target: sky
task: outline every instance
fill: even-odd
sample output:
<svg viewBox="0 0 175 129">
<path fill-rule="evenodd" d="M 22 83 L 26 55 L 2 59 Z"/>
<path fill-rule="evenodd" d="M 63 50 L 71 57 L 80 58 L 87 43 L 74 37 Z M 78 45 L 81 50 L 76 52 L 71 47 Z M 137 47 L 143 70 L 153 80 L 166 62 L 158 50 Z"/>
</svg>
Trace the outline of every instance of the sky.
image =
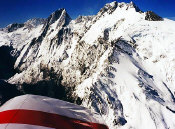
<svg viewBox="0 0 175 129">
<path fill-rule="evenodd" d="M 47 18 L 51 13 L 60 8 L 65 8 L 70 16 L 74 19 L 80 15 L 93 15 L 97 13 L 106 3 L 112 2 L 115 0 L 0 0 L 0 28 L 7 26 L 8 24 L 15 23 L 22 23 L 32 18 Z M 175 20 L 175 0 L 132 0 L 138 7 L 143 11 L 151 10 L 163 17 L 169 18 Z M 119 2 L 125 2 L 129 3 L 131 0 L 117 0 Z"/>
</svg>

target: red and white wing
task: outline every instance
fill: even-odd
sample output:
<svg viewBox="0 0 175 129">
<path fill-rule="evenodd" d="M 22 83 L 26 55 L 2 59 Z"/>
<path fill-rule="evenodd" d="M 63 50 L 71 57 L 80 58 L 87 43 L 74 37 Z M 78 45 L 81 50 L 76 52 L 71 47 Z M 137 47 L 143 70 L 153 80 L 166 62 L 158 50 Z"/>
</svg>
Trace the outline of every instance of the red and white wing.
<svg viewBox="0 0 175 129">
<path fill-rule="evenodd" d="M 104 122 L 99 114 L 95 113 L 93 113 L 89 110 L 81 106 L 80 106 L 60 100 L 47 97 L 34 95 L 25 95 L 17 97 L 16 97 L 10 100 L 0 107 L 0 129 L 108 129 L 108 128 L 104 123 Z"/>
</svg>

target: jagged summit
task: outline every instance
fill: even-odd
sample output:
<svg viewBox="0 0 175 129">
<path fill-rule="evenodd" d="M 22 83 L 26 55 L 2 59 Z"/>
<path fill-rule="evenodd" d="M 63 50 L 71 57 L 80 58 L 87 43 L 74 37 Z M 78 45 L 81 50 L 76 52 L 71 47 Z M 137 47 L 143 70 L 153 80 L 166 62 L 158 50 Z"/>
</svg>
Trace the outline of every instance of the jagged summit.
<svg viewBox="0 0 175 129">
<path fill-rule="evenodd" d="M 106 12 L 111 13 L 117 8 L 118 4 L 115 0 L 114 2 L 106 4 L 103 8 L 101 8 L 99 12 L 97 13 L 101 15 L 102 15 Z"/>
<path fill-rule="evenodd" d="M 15 23 L 11 24 L 4 28 L 1 28 L 1 31 L 12 32 L 16 30 L 25 26 L 26 28 L 31 29 L 33 27 L 37 27 L 38 25 L 45 24 L 46 27 L 47 23 L 49 25 L 53 24 L 56 21 L 61 17 L 65 17 L 63 19 L 65 18 L 65 23 L 66 25 L 72 20 L 68 13 L 67 14 L 66 9 L 62 8 L 61 8 L 52 13 L 47 19 L 40 18 L 36 18 L 30 19 L 24 23 Z M 138 12 L 143 13 L 135 3 L 131 1 L 130 3 L 126 3 L 122 2 L 120 3 L 116 1 L 110 3 L 108 3 L 102 8 L 100 10 L 97 15 L 101 16 L 106 12 L 110 14 L 114 12 L 119 6 L 119 8 L 123 8 L 124 7 L 127 11 L 130 8 L 134 8 L 136 12 Z M 146 13 L 145 20 L 153 21 L 157 21 L 163 20 L 163 19 L 152 11 L 147 11 Z M 81 17 L 79 17 L 78 19 L 79 21 Z M 89 16 L 89 18 L 92 17 L 94 16 Z"/>
<path fill-rule="evenodd" d="M 45 24 L 46 20 L 47 19 L 41 18 L 34 18 L 27 20 L 24 24 L 26 27 L 31 28 L 36 27 L 42 24 Z"/>
<path fill-rule="evenodd" d="M 139 8 L 135 3 L 131 1 L 131 2 L 127 4 L 128 8 L 135 8 L 136 12 L 142 12 Z"/>
<path fill-rule="evenodd" d="M 46 19 L 40 18 L 32 18 L 34 19 L 30 19 L 23 23 L 13 23 L 4 28 L 1 29 L 1 31 L 4 31 L 10 33 L 8 32 L 12 32 L 18 30 L 19 28 L 23 28 L 23 27 L 30 30 L 31 28 L 35 28 L 40 25 L 45 23 L 46 21 Z"/>
<path fill-rule="evenodd" d="M 113 1 L 115 2 L 107 3 L 103 8 L 109 9 L 110 8 L 117 8 L 118 4 L 118 2 L 117 1 Z"/>
<path fill-rule="evenodd" d="M 8 32 L 12 32 L 20 28 L 24 27 L 24 24 L 23 23 L 19 24 L 21 23 L 14 23 L 12 24 L 11 24 L 4 28 L 2 28 L 2 31 Z"/>
<path fill-rule="evenodd" d="M 127 8 L 125 9 L 133 8 L 137 11 L 135 12 L 140 12 L 138 11 L 143 12 L 138 8 L 140 7 L 136 6 L 137 5 L 133 2 L 132 1 L 129 3 L 122 2 L 120 3 L 116 1 L 109 3 L 105 5 L 102 9 L 104 10 L 106 9 L 106 10 L 111 8 L 116 9 L 118 7 L 120 7 L 121 8 L 126 6 Z M 103 8 L 104 8 L 105 9 L 103 9 Z"/>
<path fill-rule="evenodd" d="M 62 9 L 59 9 L 52 13 L 47 19 L 47 23 L 50 25 L 54 23 L 56 21 L 62 16 L 65 17 L 67 22 L 69 22 L 71 19 L 71 17 L 69 16 L 64 8 L 60 8 Z"/>
<path fill-rule="evenodd" d="M 60 9 L 59 9 L 52 13 L 47 19 L 41 18 L 34 18 L 30 19 L 23 23 L 15 23 L 11 24 L 6 27 L 1 29 L 2 31 L 11 32 L 15 31 L 20 28 L 24 27 L 28 29 L 34 28 L 35 26 L 35 28 L 40 25 L 42 24 L 46 24 L 50 25 L 52 24 L 60 18 L 61 19 L 65 19 L 65 24 L 67 24 L 72 20 L 70 16 L 69 16 L 64 8 Z"/>
</svg>

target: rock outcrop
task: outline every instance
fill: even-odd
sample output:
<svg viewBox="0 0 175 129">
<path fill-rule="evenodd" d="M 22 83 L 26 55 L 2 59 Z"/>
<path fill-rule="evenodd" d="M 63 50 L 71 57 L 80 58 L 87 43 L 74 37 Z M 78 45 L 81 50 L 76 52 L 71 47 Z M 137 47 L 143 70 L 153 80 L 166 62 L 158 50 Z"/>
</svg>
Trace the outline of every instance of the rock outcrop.
<svg viewBox="0 0 175 129">
<path fill-rule="evenodd" d="M 152 21 L 163 21 L 163 18 L 159 16 L 152 11 L 147 11 L 146 13 L 145 20 Z"/>
</svg>

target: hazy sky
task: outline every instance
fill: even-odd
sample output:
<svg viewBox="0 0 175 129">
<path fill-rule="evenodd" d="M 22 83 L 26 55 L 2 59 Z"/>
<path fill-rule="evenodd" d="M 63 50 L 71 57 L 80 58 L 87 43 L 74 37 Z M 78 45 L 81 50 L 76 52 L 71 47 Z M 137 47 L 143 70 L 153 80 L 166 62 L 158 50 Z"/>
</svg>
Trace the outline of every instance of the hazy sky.
<svg viewBox="0 0 175 129">
<path fill-rule="evenodd" d="M 51 13 L 60 8 L 65 8 L 70 16 L 74 19 L 78 16 L 81 15 L 91 15 L 96 14 L 99 10 L 101 8 L 107 3 L 114 1 L 115 0 L 0 0 L 0 27 L 3 27 L 11 23 L 17 22 L 18 23 L 22 23 L 31 18 L 37 18 L 35 17 L 43 18 L 47 18 Z M 145 11 L 147 10 L 151 10 L 163 17 L 174 18 L 175 20 L 175 0 L 133 0 L 133 1 L 141 10 Z M 118 2 L 129 2 L 132 0 L 118 0 Z"/>
</svg>

